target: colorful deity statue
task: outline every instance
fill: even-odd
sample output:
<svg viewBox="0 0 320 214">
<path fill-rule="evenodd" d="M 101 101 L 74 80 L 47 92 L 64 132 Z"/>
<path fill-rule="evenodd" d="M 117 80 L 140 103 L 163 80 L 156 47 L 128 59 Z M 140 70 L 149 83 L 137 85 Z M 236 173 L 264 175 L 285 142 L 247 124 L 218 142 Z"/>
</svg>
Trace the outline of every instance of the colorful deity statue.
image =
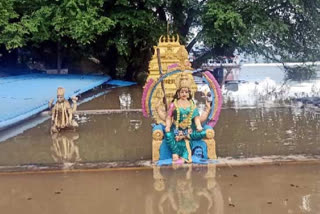
<svg viewBox="0 0 320 214">
<path fill-rule="evenodd" d="M 205 137 L 206 137 L 206 132 L 203 128 L 201 124 L 199 111 L 194 102 L 192 96 L 190 87 L 192 82 L 191 81 L 186 73 L 182 73 L 180 78 L 178 79 L 176 92 L 170 105 L 167 114 L 165 128 L 165 139 L 168 146 L 172 154 L 172 160 L 176 161 L 180 160 L 186 162 L 192 162 L 191 143 L 196 140 L 198 141 Z M 203 111 L 202 117 L 206 120 L 209 114 L 210 107 L 209 104 L 204 112 Z"/>
<path fill-rule="evenodd" d="M 72 97 L 72 107 L 69 102 L 69 101 L 65 99 L 64 95 L 65 93 L 65 89 L 61 87 L 58 87 L 57 92 L 57 100 L 55 104 L 53 105 L 54 98 L 49 101 L 49 109 L 51 109 L 51 128 L 50 130 L 51 134 L 56 133 L 61 131 L 59 130 L 70 128 L 74 128 L 78 127 L 78 126 L 77 122 L 73 119 L 73 115 L 77 108 L 77 97 Z"/>
<path fill-rule="evenodd" d="M 165 43 L 168 47 L 167 49 L 163 42 L 158 46 L 164 49 L 165 54 L 171 54 L 171 56 L 159 56 L 167 61 L 167 68 L 163 69 L 164 71 L 162 75 L 155 76 L 154 65 L 150 65 L 150 75 L 144 88 L 142 99 L 142 106 L 144 117 L 152 116 L 156 122 L 153 127 L 152 158 L 154 162 L 158 161 L 159 164 L 164 163 L 188 163 L 195 162 L 200 163 L 205 163 L 209 160 L 216 159 L 214 132 L 213 128 L 217 121 L 219 116 L 222 103 L 220 87 L 210 72 L 206 71 L 202 72 L 202 78 L 210 90 L 206 92 L 206 98 L 209 94 L 212 100 L 206 99 L 205 110 L 199 111 L 196 101 L 193 98 L 198 88 L 194 80 L 188 61 L 182 53 L 186 53 L 184 46 L 177 46 L 177 41 L 168 39 Z M 169 60 L 176 63 L 173 65 L 168 65 Z M 153 61 L 149 62 L 154 64 L 154 56 Z"/>
</svg>

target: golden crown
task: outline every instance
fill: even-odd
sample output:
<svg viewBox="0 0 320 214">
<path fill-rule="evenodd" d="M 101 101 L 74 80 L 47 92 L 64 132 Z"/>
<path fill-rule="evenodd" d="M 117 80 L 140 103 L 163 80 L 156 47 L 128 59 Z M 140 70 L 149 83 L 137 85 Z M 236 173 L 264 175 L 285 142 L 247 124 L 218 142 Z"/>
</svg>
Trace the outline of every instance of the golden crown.
<svg viewBox="0 0 320 214">
<path fill-rule="evenodd" d="M 187 73 L 183 72 L 181 74 L 177 76 L 175 83 L 176 87 L 178 88 L 176 89 L 187 88 L 191 88 L 192 85 L 192 81 Z"/>
<path fill-rule="evenodd" d="M 65 89 L 62 87 L 58 87 L 57 91 L 57 95 L 62 96 L 64 96 L 65 92 Z"/>
<path fill-rule="evenodd" d="M 159 44 L 162 43 L 176 43 L 180 44 L 179 41 L 179 35 L 171 35 L 173 36 L 168 35 L 166 36 L 161 36 L 159 39 Z"/>
</svg>

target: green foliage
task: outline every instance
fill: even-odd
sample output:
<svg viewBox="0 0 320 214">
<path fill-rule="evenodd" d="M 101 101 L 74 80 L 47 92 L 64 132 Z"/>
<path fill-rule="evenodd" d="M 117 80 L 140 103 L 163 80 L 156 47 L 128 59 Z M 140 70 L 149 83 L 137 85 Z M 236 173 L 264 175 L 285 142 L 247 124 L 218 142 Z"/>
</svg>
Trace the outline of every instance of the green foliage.
<svg viewBox="0 0 320 214">
<path fill-rule="evenodd" d="M 95 41 L 96 37 L 109 30 L 113 27 L 114 24 L 111 19 L 102 15 L 103 11 L 103 0 L 94 0 L 90 1 L 84 0 L 58 0 L 54 1 L 50 0 L 37 0 L 39 1 L 27 0 L 22 1 L 16 0 L 11 0 L 11 4 L 7 3 L 4 7 L 13 10 L 5 16 L 6 22 L 2 24 L 3 28 L 1 30 L 0 39 L 0 43 L 5 44 L 8 49 L 18 48 L 26 45 L 30 42 L 35 43 L 40 43 L 47 40 L 56 41 L 64 39 L 70 39 L 76 43 L 82 45 L 89 44 Z"/>
<path fill-rule="evenodd" d="M 215 48 L 220 47 L 242 50 L 251 53 L 257 53 L 261 54 L 267 58 L 280 61 L 312 61 L 317 59 L 320 55 L 319 49 L 320 39 L 320 13 L 320 0 L 311 1 L 307 0 L 275 0 L 269 1 L 259 0 L 255 1 L 219 0 L 209 0 L 205 7 L 202 18 L 204 39 L 207 45 Z"/>
<path fill-rule="evenodd" d="M 19 46 L 19 44 L 23 44 L 23 38 L 20 36 L 25 34 L 26 32 L 24 28 L 23 30 L 23 27 L 16 23 L 10 24 L 10 20 L 15 19 L 17 19 L 19 16 L 14 9 L 14 4 L 13 0 L 9 0 L 7 1 L 0 1 L 0 44 L 2 43 L 7 44 L 7 46 L 11 48 L 15 48 Z"/>
<path fill-rule="evenodd" d="M 205 38 L 206 43 L 213 46 L 218 45 L 228 45 L 233 43 L 237 43 L 242 44 L 245 37 L 244 33 L 246 33 L 247 26 L 245 24 L 242 15 L 234 8 L 238 5 L 236 1 L 227 4 L 223 1 L 210 1 L 205 7 L 205 12 L 203 16 L 203 22 Z"/>
<path fill-rule="evenodd" d="M 227 0 L 209 0 L 204 7 L 202 18 L 202 38 L 206 45 L 211 48 L 210 53 L 205 55 L 196 62 L 201 65 L 201 60 L 211 56 L 232 55 L 235 49 L 254 55 L 258 54 L 264 56 L 267 60 L 279 62 L 303 62 L 320 60 L 320 1 L 316 0 L 312 1 L 308 0 L 272 0 L 268 1 L 262 0 L 249 1 Z M 291 68 L 285 68 L 288 78 L 302 79 L 313 77 L 315 72 L 311 67 L 305 66 Z"/>
<path fill-rule="evenodd" d="M 60 52 L 70 56 L 91 56 L 98 59 L 115 76 L 119 76 L 130 79 L 147 70 L 149 60 L 152 55 L 152 47 L 157 44 L 158 38 L 162 35 L 167 33 L 167 23 L 170 23 L 170 34 L 179 34 L 181 43 L 185 44 L 197 34 L 196 39 L 205 43 L 211 49 L 206 53 L 202 55 L 202 59 L 214 56 L 231 56 L 235 50 L 262 55 L 272 61 L 314 61 L 320 58 L 320 0 L 249 0 L 143 0 L 36 0 L 0 0 L 0 44 L 8 49 L 24 48 L 32 51 L 38 56 L 42 56 L 48 52 L 54 57 L 58 44 L 65 49 Z M 198 29 L 198 33 L 191 29 Z M 195 40 L 190 43 L 194 44 Z"/>
<path fill-rule="evenodd" d="M 154 44 L 157 39 L 161 34 L 158 29 L 161 28 L 157 22 L 156 18 L 149 12 L 142 10 L 137 10 L 133 7 L 128 7 L 124 8 L 122 7 L 113 9 L 110 13 L 110 18 L 114 21 L 115 25 L 115 30 L 112 34 L 112 39 L 107 41 L 107 46 L 115 45 L 120 55 L 125 56 L 129 56 L 131 49 L 135 49 L 142 45 L 143 46 L 149 46 L 150 44 Z"/>
<path fill-rule="evenodd" d="M 0 28 L 2 28 L 7 25 L 10 19 L 17 18 L 18 16 L 18 15 L 14 10 L 13 6 L 13 2 L 12 0 L 8 0 L 6 1 L 0 1 Z"/>
<path fill-rule="evenodd" d="M 129 2 L 125 1 L 117 1 L 117 4 L 107 12 L 114 23 L 114 30 L 105 34 L 106 44 L 106 49 L 108 50 L 114 48 L 117 50 L 118 57 L 117 74 L 116 76 L 121 78 L 132 79 L 139 73 L 147 70 L 148 66 L 148 62 L 151 56 L 152 49 L 153 45 L 156 45 L 159 37 L 165 32 L 165 23 L 160 21 L 154 14 L 153 9 L 155 5 L 151 1 L 147 4 L 143 4 L 133 1 Z"/>
</svg>

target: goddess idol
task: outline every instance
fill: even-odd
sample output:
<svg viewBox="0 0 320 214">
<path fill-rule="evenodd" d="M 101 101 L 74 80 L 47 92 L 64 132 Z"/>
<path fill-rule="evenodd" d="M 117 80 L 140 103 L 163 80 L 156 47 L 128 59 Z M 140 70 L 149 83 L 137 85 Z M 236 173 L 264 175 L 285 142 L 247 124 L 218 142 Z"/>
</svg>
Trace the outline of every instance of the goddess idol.
<svg viewBox="0 0 320 214">
<path fill-rule="evenodd" d="M 149 75 L 143 91 L 142 100 L 142 109 L 145 117 L 152 116 L 156 122 L 153 125 L 152 135 L 153 139 L 152 144 L 152 160 L 160 165 L 174 163 L 210 163 L 210 160 L 216 159 L 214 132 L 213 128 L 217 122 L 220 113 L 222 102 L 221 93 L 219 85 L 210 72 L 206 71 L 201 72 L 200 75 L 207 88 L 212 101 L 206 100 L 205 109 L 201 112 L 193 99 L 198 87 L 195 83 L 192 73 L 192 69 L 188 60 L 188 54 L 184 46 L 180 45 L 179 41 L 179 37 L 174 38 L 169 36 L 165 37 L 162 36 L 159 41 L 159 45 L 154 47 L 158 53 L 158 61 L 159 69 L 157 69 L 157 57 L 155 53 L 149 65 Z M 162 71 L 161 64 L 164 65 Z"/>
<path fill-rule="evenodd" d="M 191 155 L 192 155 L 191 150 L 192 145 L 190 145 L 193 141 L 197 140 L 201 140 L 202 138 L 206 137 L 206 133 L 203 129 L 201 124 L 199 111 L 194 102 L 192 96 L 190 87 L 191 85 L 191 81 L 186 73 L 182 73 L 180 78 L 177 82 L 177 90 L 170 105 L 166 118 L 165 135 L 165 139 L 168 146 L 172 154 L 172 161 L 176 161 L 180 160 L 186 162 L 192 162 Z M 207 117 L 211 107 L 207 107 L 203 114 Z"/>
</svg>

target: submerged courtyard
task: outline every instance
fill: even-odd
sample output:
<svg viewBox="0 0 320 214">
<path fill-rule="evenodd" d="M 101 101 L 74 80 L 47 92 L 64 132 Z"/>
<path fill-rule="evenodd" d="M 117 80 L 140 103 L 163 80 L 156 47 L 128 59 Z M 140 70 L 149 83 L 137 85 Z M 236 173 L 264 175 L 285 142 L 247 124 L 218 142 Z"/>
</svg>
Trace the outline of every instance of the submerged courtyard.
<svg viewBox="0 0 320 214">
<path fill-rule="evenodd" d="M 0 5 L 0 213 L 17 214 L 82 214 L 92 213 L 199 214 L 209 213 L 220 214 L 318 214 L 320 206 L 320 0 L 275 0 L 271 1 L 203 0 L 138 1 L 90 0 L 2 0 Z"/>
<path fill-rule="evenodd" d="M 77 129 L 50 135 L 50 121 L 47 111 L 0 133 L 0 179 L 3 191 L 0 208 L 8 213 L 18 213 L 28 209 L 27 213 L 52 213 L 58 211 L 64 213 L 85 213 L 92 211 L 99 213 L 106 210 L 110 213 L 268 213 L 317 213 L 319 196 L 319 157 L 320 153 L 319 116 L 318 110 L 312 105 L 302 107 L 293 99 L 274 98 L 272 94 L 265 96 L 263 82 L 268 81 L 270 86 L 270 79 L 265 78 L 257 85 L 255 98 L 242 94 L 241 87 L 246 87 L 249 94 L 252 80 L 245 83 L 239 83 L 238 90 L 223 90 L 225 98 L 219 121 L 215 129 L 215 138 L 218 158 L 215 163 L 206 165 L 192 164 L 173 166 L 158 166 L 152 163 L 152 119 L 143 117 L 141 110 L 141 102 L 142 90 L 141 86 L 116 87 L 104 85 L 79 96 L 80 104 L 75 119 L 79 125 Z M 304 87 L 302 92 L 306 93 L 306 85 L 315 83 L 292 83 L 294 87 Z M 199 108 L 203 105 L 201 94 L 196 94 Z M 272 81 L 274 89 L 282 85 Z M 303 94 L 295 93 L 296 99 Z"/>
</svg>

